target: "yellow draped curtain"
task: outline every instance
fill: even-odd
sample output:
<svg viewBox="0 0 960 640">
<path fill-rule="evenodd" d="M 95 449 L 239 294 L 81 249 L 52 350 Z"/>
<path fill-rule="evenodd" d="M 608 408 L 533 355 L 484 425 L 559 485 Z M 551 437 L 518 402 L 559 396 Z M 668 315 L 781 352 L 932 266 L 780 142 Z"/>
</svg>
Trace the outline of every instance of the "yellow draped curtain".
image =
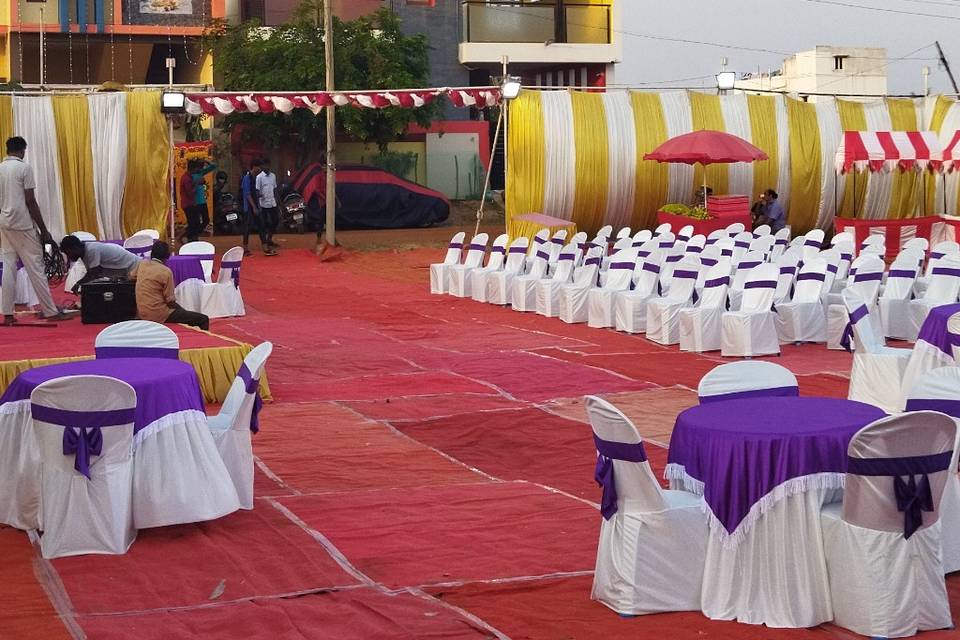
<svg viewBox="0 0 960 640">
<path fill-rule="evenodd" d="M 594 93 L 571 92 L 571 98 L 573 117 L 573 131 L 576 151 L 575 166 L 575 189 L 573 209 L 574 217 L 579 229 L 593 233 L 603 225 L 607 199 L 609 172 L 609 144 L 605 110 L 601 94 Z"/>
<path fill-rule="evenodd" d="M 911 170 L 903 172 L 896 168 L 892 174 L 892 182 L 890 202 L 887 217 L 896 219 L 914 217 L 919 200 L 919 194 L 920 178 L 915 170 Z M 917 122 L 917 113 L 914 101 L 909 99 L 886 99 L 892 131 L 916 131 L 920 129 Z"/>
<path fill-rule="evenodd" d="M 926 183 L 926 210 L 929 215 L 933 215 L 942 210 L 942 199 L 938 204 L 937 199 L 937 187 L 938 181 L 945 185 L 943 177 L 928 173 L 925 177 Z M 931 120 L 930 130 L 940 134 L 942 130 L 944 121 L 955 101 L 948 99 L 943 96 L 939 96 L 935 104 Z M 949 141 L 944 141 L 945 145 Z"/>
<path fill-rule="evenodd" d="M 795 233 L 805 233 L 815 227 L 817 223 L 821 190 L 821 148 L 819 127 L 815 105 L 804 101 L 786 98 L 786 104 L 790 137 L 791 174 L 790 197 L 788 220 Z"/>
<path fill-rule="evenodd" d="M 778 140 L 776 121 L 776 97 L 770 96 L 747 95 L 747 103 L 751 128 L 752 143 L 766 153 L 769 159 L 753 163 L 753 173 L 754 181 L 753 186 L 754 196 L 769 188 L 779 189 L 779 171 Z"/>
<path fill-rule="evenodd" d="M 693 131 L 705 130 L 726 131 L 719 96 L 706 94 L 698 92 L 688 92 L 690 102 Z M 704 174 L 707 186 L 711 187 L 716 195 L 728 194 L 728 182 L 729 170 L 727 164 L 715 164 L 704 167 L 698 164 L 694 166 L 694 188 L 700 188 L 704 183 Z"/>
<path fill-rule="evenodd" d="M 507 226 L 509 230 L 511 216 L 534 212 L 543 212 L 546 160 L 544 124 L 540 92 L 525 91 L 509 104 L 508 148 L 520 152 L 508 154 L 506 185 Z"/>
<path fill-rule="evenodd" d="M 638 229 L 653 227 L 656 220 L 656 212 L 667 200 L 669 171 L 667 164 L 643 160 L 644 154 L 649 153 L 667 139 L 667 129 L 661 101 L 658 94 L 652 93 L 631 92 L 631 99 L 635 128 L 637 157 L 636 168 L 636 187 L 631 224 L 631 228 Z"/>
<path fill-rule="evenodd" d="M 13 130 L 12 96 L 3 94 L 0 98 L 0 144 L 4 145 L 3 147 L 0 147 L 0 155 L 5 156 L 5 146 L 6 140 L 14 135 Z"/>
<path fill-rule="evenodd" d="M 130 235 L 141 229 L 154 228 L 166 235 L 169 198 L 167 179 L 169 156 L 167 126 L 160 109 L 160 91 L 133 91 L 127 97 L 128 157 L 127 173 L 122 212 L 124 235 Z"/>
<path fill-rule="evenodd" d="M 846 177 L 844 195 L 837 215 L 842 217 L 855 218 L 861 217 L 864 207 L 868 177 L 867 175 L 856 175 L 852 170 Z M 836 104 L 843 131 L 867 131 L 866 118 L 862 103 L 844 100 L 837 100 Z M 856 183 L 856 192 L 853 188 Z M 856 202 L 856 209 L 853 208 Z"/>
<path fill-rule="evenodd" d="M 55 122 L 62 188 L 65 229 L 68 234 L 79 229 L 99 236 L 99 228 L 93 178 L 93 164 L 90 125 L 87 96 L 81 95 L 59 95 L 51 98 Z"/>
</svg>

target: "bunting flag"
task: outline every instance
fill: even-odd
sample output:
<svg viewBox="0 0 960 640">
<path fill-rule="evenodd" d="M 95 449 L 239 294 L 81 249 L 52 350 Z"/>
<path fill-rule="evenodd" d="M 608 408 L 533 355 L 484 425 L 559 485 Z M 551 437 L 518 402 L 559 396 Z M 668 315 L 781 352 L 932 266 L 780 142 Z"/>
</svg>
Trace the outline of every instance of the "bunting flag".
<svg viewBox="0 0 960 640">
<path fill-rule="evenodd" d="M 329 92 L 285 93 L 242 92 L 186 93 L 185 107 L 188 114 L 218 116 L 234 113 L 270 113 L 274 112 L 289 113 L 295 109 L 307 109 L 316 115 L 325 107 L 332 105 L 371 109 L 379 109 L 391 107 L 416 108 L 429 104 L 442 95 L 447 96 L 453 105 L 460 108 L 471 107 L 486 108 L 501 104 L 501 90 L 496 87 L 452 88 L 395 91 Z"/>
<path fill-rule="evenodd" d="M 960 103 L 949 98 L 890 99 L 859 102 L 822 97 L 814 104 L 780 95 L 717 95 L 694 92 L 598 92 L 564 91 L 525 91 L 509 104 L 507 216 L 540 213 L 576 222 L 578 229 L 593 233 L 602 225 L 652 228 L 658 208 L 669 203 L 693 203 L 704 176 L 716 194 L 733 193 L 754 197 L 769 187 L 777 191 L 796 234 L 815 228 L 831 229 L 835 216 L 897 219 L 944 213 L 957 215 L 960 170 L 941 177 L 900 170 L 837 175 L 836 155 L 846 132 L 863 132 L 862 140 L 874 140 L 878 131 L 888 132 L 889 138 L 877 139 L 878 144 L 890 143 L 923 166 L 923 140 L 960 156 Z M 671 137 L 701 129 L 722 130 L 745 139 L 765 151 L 770 159 L 752 164 L 717 165 L 704 168 L 643 161 L 643 155 Z M 949 156 L 944 155 L 943 168 L 952 169 Z"/>
<path fill-rule="evenodd" d="M 75 231 L 87 231 L 104 240 L 121 239 L 132 231 L 147 228 L 164 230 L 168 204 L 167 174 L 169 147 L 165 118 L 160 111 L 160 91 L 137 91 L 82 94 L 0 96 L 0 138 L 23 136 L 27 142 L 26 161 L 33 167 L 37 181 L 36 198 L 46 225 L 55 239 Z"/>
</svg>

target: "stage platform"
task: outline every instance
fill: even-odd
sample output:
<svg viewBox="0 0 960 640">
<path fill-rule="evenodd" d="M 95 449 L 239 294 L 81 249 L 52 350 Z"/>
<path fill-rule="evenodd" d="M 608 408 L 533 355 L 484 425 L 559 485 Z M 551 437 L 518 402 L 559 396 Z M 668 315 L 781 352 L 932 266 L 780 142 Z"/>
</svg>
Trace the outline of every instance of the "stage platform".
<svg viewBox="0 0 960 640">
<path fill-rule="evenodd" d="M 95 338 L 106 325 L 85 325 L 76 319 L 54 325 L 0 327 L 0 392 L 1 394 L 18 374 L 27 369 L 52 364 L 93 358 Z M 207 403 L 222 403 L 246 354 L 252 349 L 251 345 L 217 334 L 182 325 L 168 325 L 177 335 L 180 342 L 180 359 L 191 364 L 196 371 Z M 266 400 L 270 398 L 265 373 L 261 379 L 261 393 Z"/>
</svg>

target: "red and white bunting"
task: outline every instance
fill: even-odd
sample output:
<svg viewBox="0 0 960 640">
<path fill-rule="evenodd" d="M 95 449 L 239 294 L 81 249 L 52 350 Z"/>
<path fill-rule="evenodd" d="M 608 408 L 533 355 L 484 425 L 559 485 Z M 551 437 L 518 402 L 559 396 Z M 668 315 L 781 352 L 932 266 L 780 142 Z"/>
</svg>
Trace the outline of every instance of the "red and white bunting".
<svg viewBox="0 0 960 640">
<path fill-rule="evenodd" d="M 861 171 L 868 169 L 873 172 L 890 171 L 897 167 L 904 171 L 916 168 L 923 170 L 940 171 L 943 165 L 944 153 L 936 133 L 927 131 L 846 131 L 836 154 L 836 169 L 838 173 L 845 173 L 851 170 Z"/>
<path fill-rule="evenodd" d="M 429 104 L 440 95 L 447 95 L 454 106 L 486 108 L 498 105 L 502 99 L 500 89 L 496 87 L 446 89 L 444 88 L 397 91 L 327 92 L 316 92 L 300 94 L 259 92 L 235 93 L 186 93 L 186 112 L 192 115 L 206 114 L 211 116 L 226 115 L 233 113 L 270 113 L 274 112 L 289 113 L 295 109 L 307 109 L 316 115 L 325 107 L 331 105 L 373 109 L 392 107 L 415 108 Z"/>
</svg>

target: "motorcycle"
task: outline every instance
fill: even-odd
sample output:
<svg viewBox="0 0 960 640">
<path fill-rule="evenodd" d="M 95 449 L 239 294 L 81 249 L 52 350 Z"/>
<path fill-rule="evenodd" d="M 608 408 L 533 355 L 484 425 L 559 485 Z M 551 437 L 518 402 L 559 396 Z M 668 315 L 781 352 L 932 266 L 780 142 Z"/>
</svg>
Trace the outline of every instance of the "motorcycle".
<svg viewBox="0 0 960 640">
<path fill-rule="evenodd" d="M 217 234 L 228 235 L 235 235 L 241 233 L 241 213 L 240 206 L 234 195 L 228 192 L 221 192 L 215 200 L 214 223 L 214 229 Z"/>
<path fill-rule="evenodd" d="M 281 186 L 280 193 L 280 214 L 281 218 L 280 223 L 282 227 L 293 233 L 303 233 L 306 229 L 306 204 L 301 194 L 295 191 L 289 183 L 285 183 Z"/>
</svg>

